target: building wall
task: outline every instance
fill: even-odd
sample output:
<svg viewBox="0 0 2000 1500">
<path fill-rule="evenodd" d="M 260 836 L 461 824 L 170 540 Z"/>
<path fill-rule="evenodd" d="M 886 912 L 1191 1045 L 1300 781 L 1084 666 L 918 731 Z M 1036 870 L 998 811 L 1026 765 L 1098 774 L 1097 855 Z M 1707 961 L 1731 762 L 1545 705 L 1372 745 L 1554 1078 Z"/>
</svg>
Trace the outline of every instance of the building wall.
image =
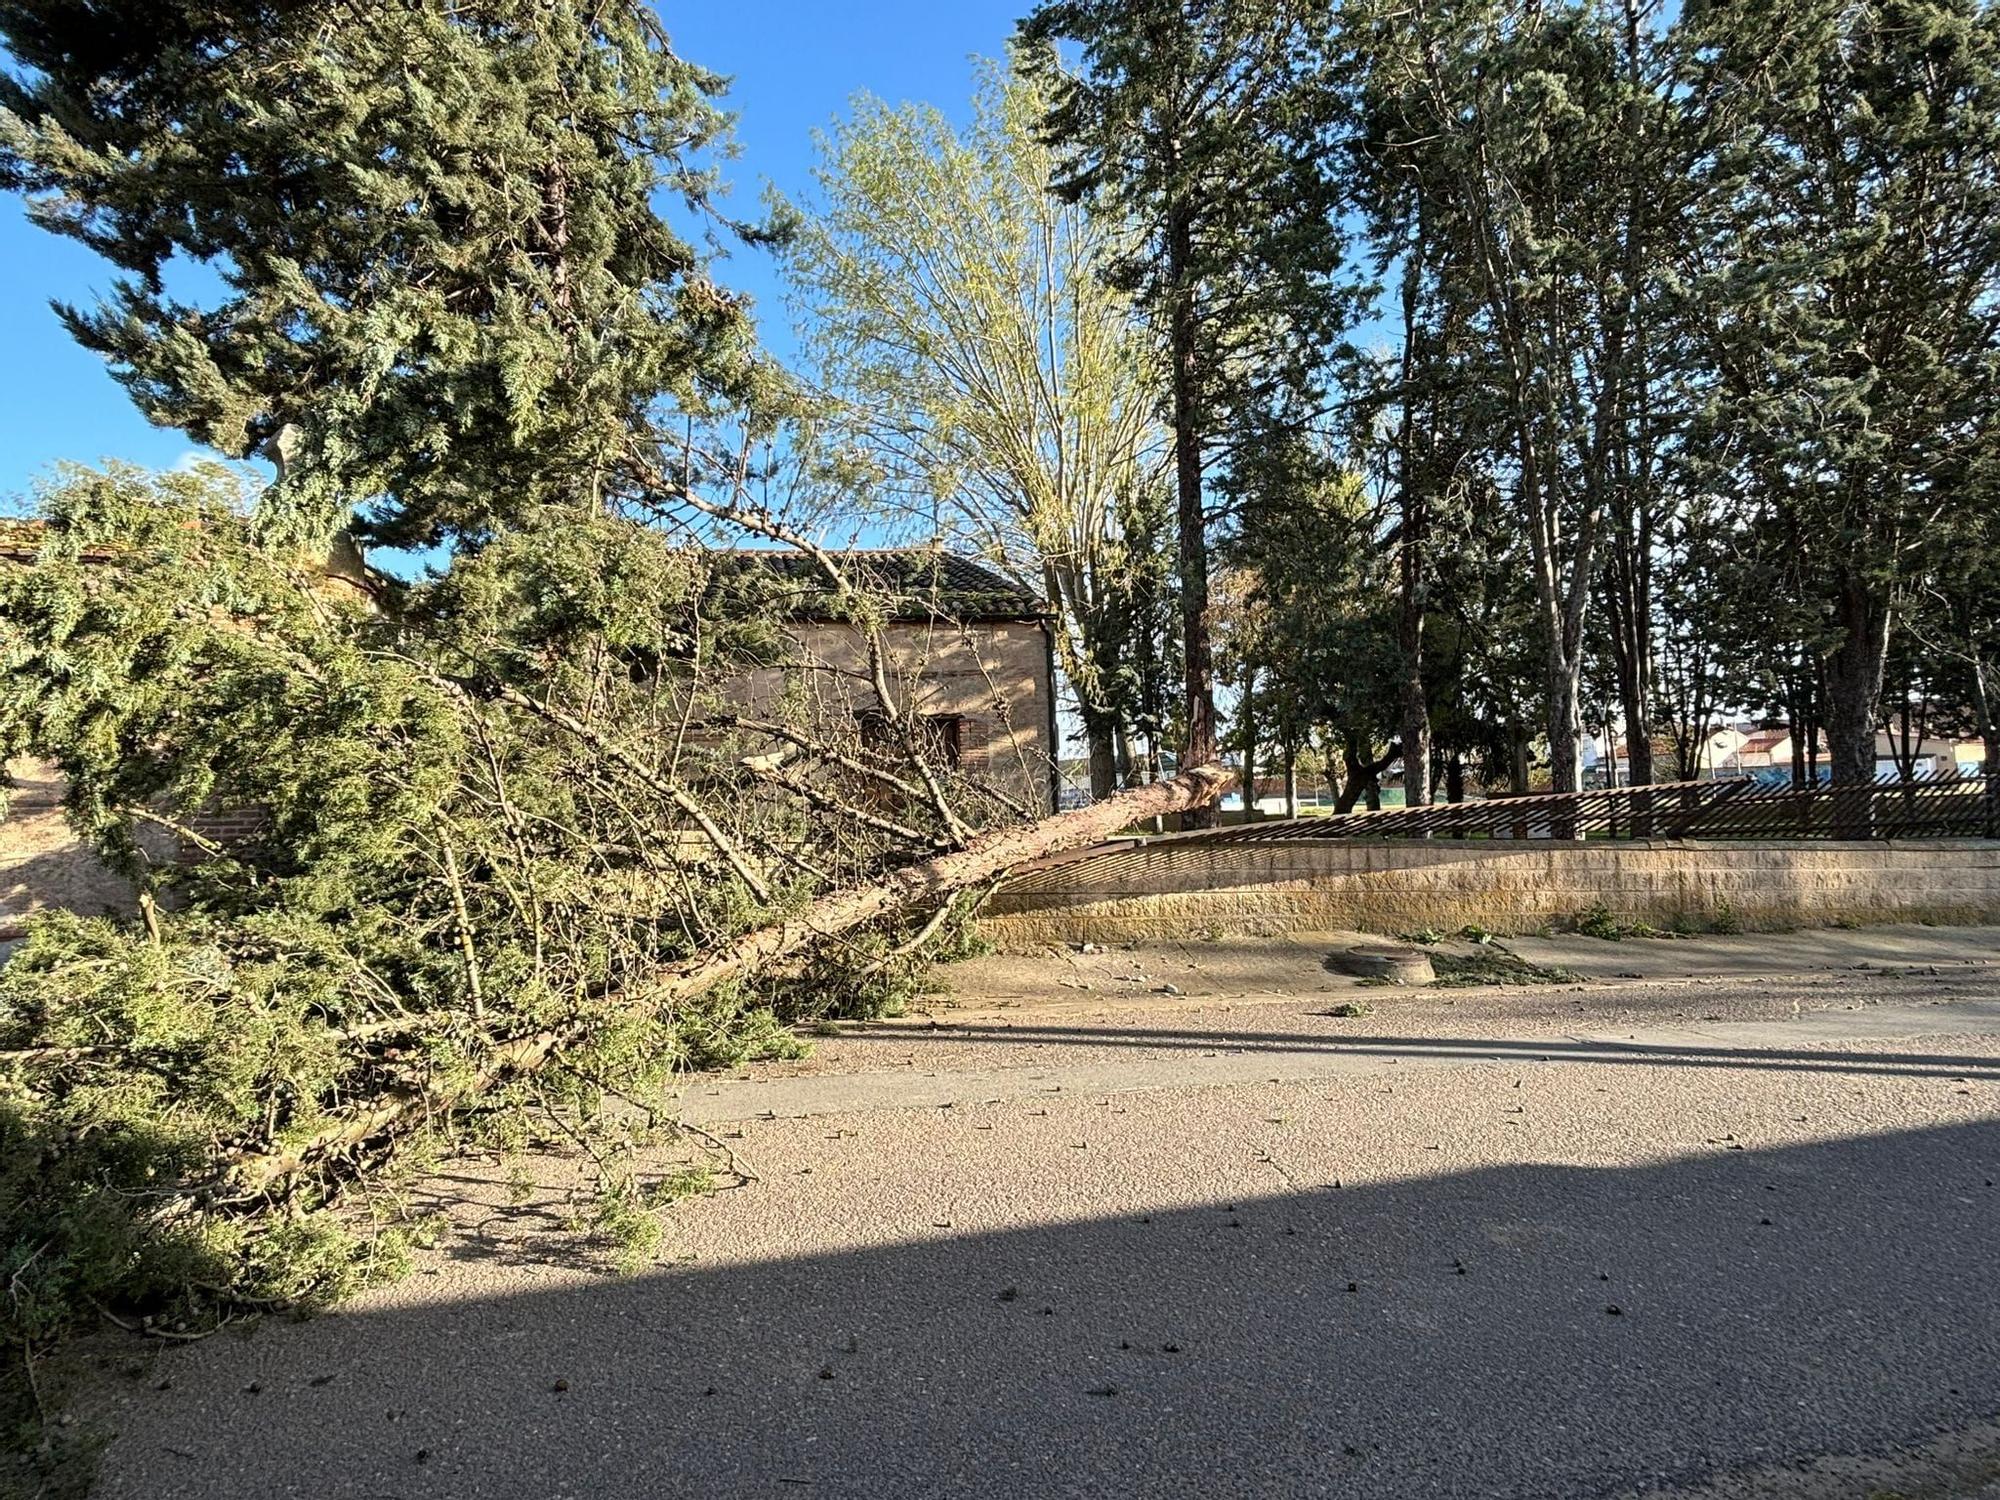
<svg viewBox="0 0 2000 1500">
<path fill-rule="evenodd" d="M 1852 842 L 1308 841 L 1233 844 L 1170 840 L 1032 872 L 999 891 L 982 913 L 982 928 L 1000 945 L 1024 950 L 1055 942 L 1132 940 L 1203 933 L 1252 934 L 1341 929 L 1391 934 L 1424 929 L 1454 931 L 1469 923 L 1503 934 L 1563 925 L 1599 903 L 1625 921 L 1711 925 L 1724 916 L 1752 931 L 1846 922 L 2000 922 L 2000 841 Z"/>
<path fill-rule="evenodd" d="M 984 622 L 961 627 L 944 621 L 891 622 L 884 631 L 892 689 L 922 715 L 958 718 L 961 768 L 982 778 L 1038 814 L 1050 810 L 1050 773 L 1055 747 L 1049 734 L 1053 695 L 1047 634 L 1033 621 Z M 852 625 L 809 622 L 791 627 L 800 652 L 795 664 L 752 672 L 740 690 L 745 702 L 758 710 L 793 691 L 809 693 L 819 713 L 836 720 L 880 710 L 870 677 L 865 638 Z"/>
<path fill-rule="evenodd" d="M 62 804 L 63 780 L 53 766 L 34 760 L 19 760 L 8 767 L 15 783 L 4 816 L 0 816 L 0 945 L 12 940 L 31 915 L 45 907 L 62 907 L 87 915 L 128 914 L 135 909 L 135 893 L 131 884 L 105 867 L 69 827 Z"/>
</svg>

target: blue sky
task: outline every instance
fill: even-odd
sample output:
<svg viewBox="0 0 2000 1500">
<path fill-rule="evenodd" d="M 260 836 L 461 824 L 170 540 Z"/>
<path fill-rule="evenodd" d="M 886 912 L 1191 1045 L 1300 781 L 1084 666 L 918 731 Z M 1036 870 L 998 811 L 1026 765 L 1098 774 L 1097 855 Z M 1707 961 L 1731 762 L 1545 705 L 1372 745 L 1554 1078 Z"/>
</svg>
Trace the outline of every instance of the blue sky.
<svg viewBox="0 0 2000 1500">
<path fill-rule="evenodd" d="M 659 6 L 678 52 L 735 80 L 728 103 L 738 114 L 739 158 L 726 166 L 738 210 L 753 211 L 766 181 L 793 196 L 809 187 L 813 129 L 832 121 L 853 94 L 866 90 L 893 101 L 924 100 L 962 118 L 972 86 L 970 56 L 998 54 L 1029 0 L 870 0 L 844 6 L 815 0 L 712 0 L 698 6 Z M 80 246 L 30 227 L 15 196 L 0 194 L 0 497 L 19 495 L 59 458 L 92 462 L 111 457 L 167 468 L 196 451 L 185 435 L 145 423 L 98 359 L 72 343 L 48 306 L 51 298 L 88 304 L 113 281 L 109 267 Z M 767 345 L 782 358 L 793 344 L 769 257 L 741 247 L 718 270 L 718 280 L 755 298 Z"/>
</svg>

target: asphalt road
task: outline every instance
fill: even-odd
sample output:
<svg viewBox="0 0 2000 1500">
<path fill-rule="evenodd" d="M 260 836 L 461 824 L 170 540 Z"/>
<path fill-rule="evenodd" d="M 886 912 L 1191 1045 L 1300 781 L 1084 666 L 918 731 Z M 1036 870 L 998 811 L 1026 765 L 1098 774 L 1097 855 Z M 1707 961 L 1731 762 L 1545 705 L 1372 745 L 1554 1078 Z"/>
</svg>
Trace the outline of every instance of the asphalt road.
<svg viewBox="0 0 2000 1500">
<path fill-rule="evenodd" d="M 883 1029 L 831 1046 L 820 1064 L 707 1084 L 688 1099 L 759 1180 L 670 1210 L 661 1266 L 631 1279 L 594 1270 L 559 1226 L 569 1166 L 543 1162 L 544 1193 L 511 1206 L 500 1168 L 470 1163 L 428 1185 L 463 1228 L 411 1278 L 327 1317 L 178 1349 L 121 1384 L 100 1413 L 118 1427 L 96 1494 L 115 1498 L 782 1497 L 1265 1496 L 1442 1497 L 1970 1495 L 1999 1471 L 2000 991 L 1992 969 L 1964 962 L 1948 971 L 1781 978 L 1448 999 L 1384 996 L 1369 1017 L 1328 1019 L 1323 995 L 1170 1013 Z"/>
</svg>

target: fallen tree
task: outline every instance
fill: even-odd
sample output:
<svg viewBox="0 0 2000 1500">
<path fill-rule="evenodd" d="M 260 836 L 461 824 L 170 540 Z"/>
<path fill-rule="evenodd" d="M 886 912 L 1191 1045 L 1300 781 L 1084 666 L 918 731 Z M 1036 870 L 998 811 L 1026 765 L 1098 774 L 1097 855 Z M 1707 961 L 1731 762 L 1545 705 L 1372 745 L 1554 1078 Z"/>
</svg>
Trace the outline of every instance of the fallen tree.
<svg viewBox="0 0 2000 1500">
<path fill-rule="evenodd" d="M 1167 780 L 1135 788 L 1091 806 L 1022 825 L 999 828 L 974 839 L 966 848 L 893 870 L 864 886 L 829 893 L 792 917 L 742 935 L 718 951 L 678 965 L 638 991 L 612 997 L 618 1002 L 666 1010 L 702 997 L 720 985 L 753 974 L 858 927 L 955 897 L 1031 860 L 1097 843 L 1134 824 L 1204 806 L 1220 796 L 1228 773 L 1217 765 L 1194 769 Z M 534 1073 L 581 1036 L 581 1023 L 569 1029 L 552 1029 L 495 1045 L 485 1067 L 472 1078 L 430 1091 L 409 1091 L 380 1101 L 289 1151 L 241 1155 L 230 1163 L 226 1181 L 231 1193 L 260 1193 L 324 1157 L 395 1131 L 401 1123 L 419 1114 L 458 1107 L 508 1081 Z"/>
<path fill-rule="evenodd" d="M 66 775 L 71 819 L 139 888 L 140 909 L 127 919 L 53 914 L 36 921 L 0 977 L 0 1251 L 9 1333 L 31 1356 L 100 1312 L 132 1326 L 202 1329 L 233 1308 L 322 1300 L 384 1270 L 416 1229 L 397 1187 L 445 1150 L 571 1141 L 594 1173 L 598 1225 L 643 1237 L 661 1181 L 644 1146 L 673 1124 L 667 1093 L 688 1070 L 796 1047 L 788 1022 L 872 1013 L 911 991 L 930 955 L 959 941 L 977 897 L 1010 867 L 1214 799 L 1223 775 L 1204 767 L 1087 809 L 1034 821 L 919 734 L 913 686 L 875 623 L 894 605 L 847 581 L 837 556 L 815 550 L 867 646 L 864 672 L 815 680 L 756 575 L 718 575 L 713 555 L 604 514 L 549 514 L 458 559 L 442 578 L 368 602 L 250 537 L 222 480 L 116 472 L 82 478 L 53 495 L 36 566 L 1 570 L 0 753 L 48 756 Z M 203 832 L 224 809 L 255 809 L 255 832 L 230 842 Z M 891 726 L 863 739 L 857 707 Z M 787 684 L 746 702 L 750 680 Z"/>
</svg>

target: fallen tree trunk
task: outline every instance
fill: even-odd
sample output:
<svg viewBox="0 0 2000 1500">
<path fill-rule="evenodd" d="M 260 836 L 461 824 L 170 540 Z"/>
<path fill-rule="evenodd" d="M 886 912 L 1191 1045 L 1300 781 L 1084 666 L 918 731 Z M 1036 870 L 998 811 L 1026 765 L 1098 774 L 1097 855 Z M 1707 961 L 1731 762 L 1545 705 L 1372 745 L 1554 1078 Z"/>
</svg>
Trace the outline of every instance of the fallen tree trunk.
<svg viewBox="0 0 2000 1500">
<path fill-rule="evenodd" d="M 1099 842 L 1134 823 L 1211 804 L 1222 792 L 1228 773 L 1213 764 L 1125 792 L 1090 807 L 1023 824 L 1007 825 L 979 836 L 963 848 L 894 870 L 868 885 L 828 893 L 784 921 L 750 931 L 719 948 L 664 972 L 656 984 L 623 998 L 664 1009 L 694 999 L 726 982 L 755 972 L 837 934 L 992 879 L 1016 864 Z M 240 1153 L 228 1170 L 223 1197 L 263 1194 L 301 1171 L 340 1152 L 392 1133 L 404 1123 L 453 1109 L 507 1081 L 539 1070 L 588 1027 L 587 1019 L 575 1024 L 496 1044 L 479 1072 L 451 1087 L 396 1091 L 288 1150 Z"/>
</svg>

